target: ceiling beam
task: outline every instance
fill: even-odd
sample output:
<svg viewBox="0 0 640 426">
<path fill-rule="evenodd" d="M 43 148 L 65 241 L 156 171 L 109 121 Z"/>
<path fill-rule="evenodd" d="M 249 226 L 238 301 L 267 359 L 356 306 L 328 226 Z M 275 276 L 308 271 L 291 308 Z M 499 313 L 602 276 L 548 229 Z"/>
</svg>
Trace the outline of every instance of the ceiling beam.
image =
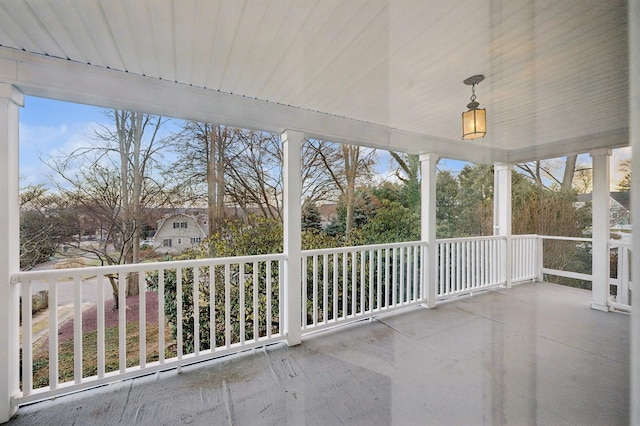
<svg viewBox="0 0 640 426">
<path fill-rule="evenodd" d="M 391 134 L 390 139 L 392 145 L 410 146 L 412 150 L 406 152 L 421 154 L 435 153 L 441 158 L 445 158 L 486 164 L 501 163 L 507 162 L 508 158 L 508 150 L 498 149 L 486 146 L 477 140 L 473 143 L 424 135 L 416 133 L 398 130 L 394 130 Z"/>
<path fill-rule="evenodd" d="M 615 148 L 628 145 L 628 128 L 623 128 L 512 151 L 485 146 L 481 141 L 470 142 L 448 139 L 391 128 L 381 125 L 217 91 L 66 60 L 0 47 L 0 81 L 14 85 L 26 95 L 36 96 L 109 108 L 125 109 L 181 119 L 203 121 L 279 133 L 288 130 L 302 131 L 307 137 L 342 143 L 353 144 L 413 154 L 437 153 L 440 157 L 479 163 L 516 163 L 586 152 L 598 148 Z"/>
<path fill-rule="evenodd" d="M 569 155 L 587 153 L 594 149 L 603 148 L 607 148 L 611 149 L 629 146 L 629 127 L 621 128 L 597 133 L 553 142 L 547 144 L 509 151 L 508 159 L 508 163 L 513 164 L 546 159 L 562 157 Z"/>
</svg>

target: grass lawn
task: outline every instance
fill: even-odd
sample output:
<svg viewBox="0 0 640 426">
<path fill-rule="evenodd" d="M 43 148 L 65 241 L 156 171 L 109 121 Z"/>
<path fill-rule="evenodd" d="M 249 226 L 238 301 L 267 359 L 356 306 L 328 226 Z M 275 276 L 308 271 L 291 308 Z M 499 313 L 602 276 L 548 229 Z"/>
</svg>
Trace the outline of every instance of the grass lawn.
<svg viewBox="0 0 640 426">
<path fill-rule="evenodd" d="M 34 346 L 33 361 L 33 389 L 49 386 L 49 368 L 48 339 L 43 339 Z M 84 332 L 83 339 L 83 377 L 89 377 L 97 375 L 97 331 Z M 59 343 L 59 383 L 74 381 L 74 344 L 73 339 Z M 118 325 L 105 328 L 105 372 L 115 371 L 119 369 L 119 360 Z M 140 360 L 139 349 L 139 323 L 130 321 L 126 326 L 127 330 L 126 345 L 126 360 L 127 367 L 138 365 Z M 146 324 L 146 338 L 147 346 L 146 363 L 159 360 L 158 341 L 158 324 Z M 169 327 L 165 327 L 165 342 L 175 348 L 170 334 Z M 175 351 L 171 353 L 165 348 L 165 354 L 167 358 L 176 356 Z"/>
</svg>

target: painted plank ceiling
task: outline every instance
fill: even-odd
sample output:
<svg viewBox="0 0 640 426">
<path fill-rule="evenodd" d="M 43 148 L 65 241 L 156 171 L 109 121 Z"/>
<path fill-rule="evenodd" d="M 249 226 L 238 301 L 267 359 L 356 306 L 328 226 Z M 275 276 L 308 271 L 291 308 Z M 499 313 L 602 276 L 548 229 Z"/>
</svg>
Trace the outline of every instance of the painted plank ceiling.
<svg viewBox="0 0 640 426">
<path fill-rule="evenodd" d="M 625 1 L 561 0 L 237 0 L 215 1 L 175 0 L 19 0 L 0 2 L 0 46 L 33 53 L 291 106 L 449 140 L 460 140 L 460 117 L 472 92 L 461 81 L 474 74 L 484 74 L 486 78 L 476 89 L 478 100 L 488 113 L 488 136 L 472 143 L 503 149 L 528 149 L 628 127 L 627 17 Z M 459 142 L 461 149 L 469 142 Z"/>
</svg>

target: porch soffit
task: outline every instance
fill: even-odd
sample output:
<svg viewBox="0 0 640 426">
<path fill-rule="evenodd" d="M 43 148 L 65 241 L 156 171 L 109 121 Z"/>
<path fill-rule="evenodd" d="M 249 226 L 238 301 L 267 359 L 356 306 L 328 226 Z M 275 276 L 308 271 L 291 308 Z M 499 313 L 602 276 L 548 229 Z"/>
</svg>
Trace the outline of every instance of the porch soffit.
<svg viewBox="0 0 640 426">
<path fill-rule="evenodd" d="M 436 152 L 442 156 L 479 161 L 521 161 L 628 144 L 628 59 L 626 2 L 496 0 L 381 0 L 175 1 L 32 1 L 0 2 L 0 80 L 16 85 L 23 93 L 109 107 L 126 107 L 174 117 L 214 121 L 272 131 L 295 129 L 317 137 L 415 153 Z M 460 118 L 471 92 L 461 81 L 477 73 L 487 77 L 477 88 L 478 102 L 488 110 L 488 136 L 472 143 L 460 140 Z"/>
</svg>

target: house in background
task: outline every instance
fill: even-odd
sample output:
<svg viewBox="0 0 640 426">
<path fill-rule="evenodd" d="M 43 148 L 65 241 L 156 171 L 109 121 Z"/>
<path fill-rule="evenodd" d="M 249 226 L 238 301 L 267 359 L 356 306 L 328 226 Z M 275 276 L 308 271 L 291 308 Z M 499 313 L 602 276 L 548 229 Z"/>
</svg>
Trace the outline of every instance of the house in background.
<svg viewBox="0 0 640 426">
<path fill-rule="evenodd" d="M 153 239 L 153 246 L 156 251 L 163 253 L 178 253 L 188 248 L 196 247 L 205 239 L 208 234 L 208 225 L 206 215 L 191 215 L 184 213 L 176 213 L 158 221 L 157 231 Z"/>
<path fill-rule="evenodd" d="M 610 192 L 610 205 L 609 214 L 610 226 L 626 225 L 630 224 L 630 191 L 624 191 L 622 192 Z M 575 204 L 576 208 L 580 208 L 592 200 L 592 193 L 587 194 L 579 194 L 577 202 Z"/>
</svg>

